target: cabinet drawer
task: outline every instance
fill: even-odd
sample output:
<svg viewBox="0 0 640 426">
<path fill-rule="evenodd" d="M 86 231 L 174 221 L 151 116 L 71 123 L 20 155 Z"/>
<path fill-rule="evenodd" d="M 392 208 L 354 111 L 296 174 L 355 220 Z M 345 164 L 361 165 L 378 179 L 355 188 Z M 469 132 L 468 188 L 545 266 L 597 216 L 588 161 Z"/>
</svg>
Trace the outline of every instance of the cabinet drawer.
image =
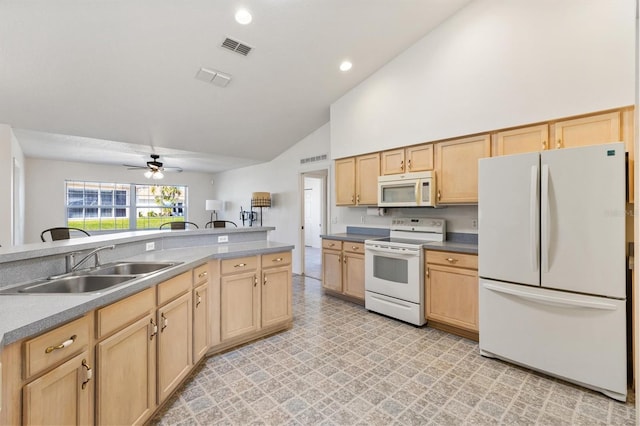
<svg viewBox="0 0 640 426">
<path fill-rule="evenodd" d="M 221 262 L 221 272 L 224 276 L 225 274 L 238 273 L 257 269 L 257 256 L 250 256 L 246 257 L 231 259 L 226 259 Z"/>
<path fill-rule="evenodd" d="M 328 249 L 338 250 L 342 250 L 342 241 L 323 239 L 322 242 L 322 247 Z"/>
<path fill-rule="evenodd" d="M 155 287 L 145 290 L 120 301 L 98 310 L 96 318 L 97 324 L 97 338 L 100 339 L 120 329 L 141 317 L 149 314 L 155 307 Z"/>
<path fill-rule="evenodd" d="M 438 251 L 432 251 L 426 250 L 426 262 L 430 264 L 438 264 L 471 269 L 478 269 L 478 264 L 477 255 Z"/>
<path fill-rule="evenodd" d="M 364 243 L 350 242 L 347 241 L 343 242 L 343 250 L 346 252 L 359 253 L 364 254 Z"/>
<path fill-rule="evenodd" d="M 188 291 L 192 288 L 192 272 L 188 271 L 166 281 L 157 286 L 158 296 L 158 305 L 161 305 Z"/>
<path fill-rule="evenodd" d="M 266 268 L 287 265 L 291 264 L 291 252 L 283 252 L 279 253 L 268 254 L 262 255 L 262 268 Z"/>
<path fill-rule="evenodd" d="M 193 281 L 194 285 L 196 285 L 204 282 L 208 280 L 209 273 L 208 270 L 208 264 L 204 264 L 194 268 L 193 273 Z"/>
<path fill-rule="evenodd" d="M 87 347 L 89 341 L 91 324 L 89 316 L 85 316 L 25 342 L 25 379 L 39 373 L 60 362 L 69 358 Z"/>
</svg>

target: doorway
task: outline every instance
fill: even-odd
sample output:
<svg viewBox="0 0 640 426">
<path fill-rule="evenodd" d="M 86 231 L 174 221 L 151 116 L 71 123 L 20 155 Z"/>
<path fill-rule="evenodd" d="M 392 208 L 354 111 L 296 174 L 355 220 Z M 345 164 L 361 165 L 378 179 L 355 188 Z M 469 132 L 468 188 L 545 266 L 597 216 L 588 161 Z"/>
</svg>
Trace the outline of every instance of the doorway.
<svg viewBox="0 0 640 426">
<path fill-rule="evenodd" d="M 321 262 L 322 258 L 321 254 L 322 246 L 320 235 L 326 233 L 327 189 L 327 178 L 328 172 L 326 169 L 317 171 L 307 172 L 301 174 L 302 202 L 302 214 L 303 224 L 301 232 L 302 262 L 302 274 L 308 277 L 322 280 L 322 266 Z"/>
</svg>

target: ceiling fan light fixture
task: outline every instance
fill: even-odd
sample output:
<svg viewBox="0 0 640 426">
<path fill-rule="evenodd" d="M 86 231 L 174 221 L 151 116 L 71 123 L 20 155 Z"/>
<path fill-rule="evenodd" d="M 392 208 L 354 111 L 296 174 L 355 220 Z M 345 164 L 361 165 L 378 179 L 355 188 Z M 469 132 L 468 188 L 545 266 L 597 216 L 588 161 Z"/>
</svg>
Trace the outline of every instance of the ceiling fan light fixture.
<svg viewBox="0 0 640 426">
<path fill-rule="evenodd" d="M 153 172 L 150 170 L 148 170 L 144 172 L 144 176 L 148 179 L 149 179 L 153 176 Z"/>
<path fill-rule="evenodd" d="M 156 180 L 161 179 L 164 177 L 164 174 L 159 170 L 156 171 L 152 173 L 152 178 Z"/>
</svg>

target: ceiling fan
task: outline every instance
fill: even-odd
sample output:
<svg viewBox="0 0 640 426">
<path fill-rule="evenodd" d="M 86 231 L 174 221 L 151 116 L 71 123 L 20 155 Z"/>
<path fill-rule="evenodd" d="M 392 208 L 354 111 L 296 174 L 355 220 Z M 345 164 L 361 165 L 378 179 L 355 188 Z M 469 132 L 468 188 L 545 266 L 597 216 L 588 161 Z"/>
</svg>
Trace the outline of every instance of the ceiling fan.
<svg viewBox="0 0 640 426">
<path fill-rule="evenodd" d="M 158 161 L 160 156 L 157 154 L 151 154 L 150 156 L 152 160 L 146 162 L 146 166 L 139 166 L 124 164 L 124 166 L 131 170 L 139 169 L 146 170 L 144 174 L 146 178 L 161 179 L 165 176 L 163 172 L 181 172 L 184 170 L 179 167 L 164 167 L 162 162 Z"/>
</svg>

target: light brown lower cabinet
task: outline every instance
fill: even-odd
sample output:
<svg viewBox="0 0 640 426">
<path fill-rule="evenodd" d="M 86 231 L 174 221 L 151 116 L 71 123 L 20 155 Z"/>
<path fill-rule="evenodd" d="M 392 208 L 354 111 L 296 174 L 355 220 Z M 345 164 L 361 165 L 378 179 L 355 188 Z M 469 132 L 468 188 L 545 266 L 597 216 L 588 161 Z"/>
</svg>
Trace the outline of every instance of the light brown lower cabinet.
<svg viewBox="0 0 640 426">
<path fill-rule="evenodd" d="M 258 335 L 263 331 L 276 327 L 290 324 L 292 316 L 291 281 L 291 252 L 258 256 L 241 260 L 222 261 L 220 284 L 220 334 L 222 343 Z"/>
<path fill-rule="evenodd" d="M 147 422 L 192 370 L 195 364 L 208 352 L 228 348 L 252 339 L 290 327 L 292 319 L 291 290 L 291 251 L 239 259 L 214 260 L 92 312 L 37 336 L 5 346 L 0 353 L 0 375 L 0 424 L 77 424 L 117 425 L 140 424 Z M 221 328 L 230 342 L 222 345 L 219 339 L 211 339 Z M 209 270 L 216 272 L 209 277 Z"/>
<path fill-rule="evenodd" d="M 334 293 L 345 295 L 360 301 L 364 301 L 364 276 L 365 272 L 364 261 L 364 243 L 323 239 L 322 262 L 322 285 L 324 289 Z"/>
<path fill-rule="evenodd" d="M 157 368 L 158 404 L 162 404 L 188 374 L 192 367 L 192 295 L 190 291 L 159 308 L 157 312 L 157 322 L 159 330 L 157 344 Z"/>
<path fill-rule="evenodd" d="M 97 366 L 96 415 L 96 424 L 103 425 L 121 425 L 140 424 L 149 418 L 156 408 L 156 348 L 157 328 L 154 315 L 149 313 L 96 345 Z"/>
<path fill-rule="evenodd" d="M 86 350 L 54 369 L 23 387 L 23 422 L 27 425 L 42 425 L 46 424 L 55 425 L 85 425 L 90 423 L 93 416 L 91 412 L 93 399 L 92 368 L 93 363 L 89 351 Z"/>
<path fill-rule="evenodd" d="M 426 263 L 425 272 L 425 315 L 429 325 L 478 341 L 478 288 L 477 255 L 425 250 Z"/>
</svg>

